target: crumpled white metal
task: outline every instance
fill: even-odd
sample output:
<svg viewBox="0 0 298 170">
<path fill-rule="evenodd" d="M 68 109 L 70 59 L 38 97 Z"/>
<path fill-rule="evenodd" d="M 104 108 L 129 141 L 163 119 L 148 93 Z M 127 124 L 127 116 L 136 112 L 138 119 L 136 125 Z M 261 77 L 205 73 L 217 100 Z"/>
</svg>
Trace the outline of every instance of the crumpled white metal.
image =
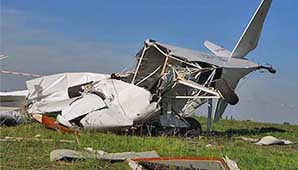
<svg viewBox="0 0 298 170">
<path fill-rule="evenodd" d="M 143 121 L 147 118 L 149 118 L 153 115 L 157 108 L 156 102 L 150 103 L 152 97 L 150 92 L 142 88 L 119 80 L 111 79 L 107 79 L 101 81 L 95 85 L 93 90 L 94 92 L 83 94 L 75 100 L 69 105 L 63 108 L 60 116 L 58 114 L 57 121 L 62 124 L 69 127 L 78 126 L 83 126 L 84 128 L 102 130 L 111 129 L 115 129 L 125 127 L 132 126 L 134 122 Z M 76 118 L 80 118 L 80 120 L 75 120 Z M 101 93 L 101 95 L 95 94 L 97 93 Z"/>
</svg>

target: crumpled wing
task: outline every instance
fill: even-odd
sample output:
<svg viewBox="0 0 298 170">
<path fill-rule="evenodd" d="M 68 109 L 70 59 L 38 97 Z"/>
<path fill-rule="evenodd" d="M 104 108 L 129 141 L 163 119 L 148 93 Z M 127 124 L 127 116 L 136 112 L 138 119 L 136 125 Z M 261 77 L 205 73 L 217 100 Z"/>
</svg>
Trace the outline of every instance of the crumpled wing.
<svg viewBox="0 0 298 170">
<path fill-rule="evenodd" d="M 78 73 L 64 73 L 46 76 L 41 77 L 36 79 L 30 80 L 26 82 L 29 93 L 28 99 L 31 100 L 35 100 L 39 101 L 39 100 L 43 99 L 43 101 L 56 101 L 68 99 L 70 98 L 68 92 L 68 88 L 74 86 L 90 82 L 102 80 L 110 77 L 110 76 L 106 74 L 88 73 L 80 72 Z"/>
</svg>

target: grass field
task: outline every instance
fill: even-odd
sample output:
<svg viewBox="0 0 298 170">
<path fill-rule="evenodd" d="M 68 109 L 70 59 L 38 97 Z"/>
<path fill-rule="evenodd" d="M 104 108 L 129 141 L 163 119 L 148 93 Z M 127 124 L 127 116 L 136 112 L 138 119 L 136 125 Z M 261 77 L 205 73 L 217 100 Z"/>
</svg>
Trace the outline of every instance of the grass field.
<svg viewBox="0 0 298 170">
<path fill-rule="evenodd" d="M 272 135 L 276 137 L 293 141 L 298 142 L 298 125 L 285 125 L 226 120 L 222 120 L 213 124 L 213 130 L 218 131 L 217 135 L 208 138 L 203 137 L 192 139 L 162 136 L 157 137 L 117 135 L 109 133 L 89 132 L 81 132 L 80 135 L 70 134 L 64 134 L 48 129 L 37 123 L 28 123 L 13 127 L 1 127 L 1 132 L 0 137 L 3 138 L 7 136 L 14 137 L 18 137 L 31 138 L 37 135 L 44 139 L 51 139 L 54 141 L 44 141 L 26 140 L 15 142 L 0 142 L 0 169 L 91 169 L 129 169 L 126 163 L 112 163 L 105 161 L 91 160 L 71 162 L 50 162 L 49 157 L 50 152 L 55 149 L 67 149 L 82 150 L 87 147 L 103 150 L 109 152 L 144 151 L 155 150 L 162 156 L 193 156 L 216 157 L 223 157 L 226 155 L 231 159 L 238 160 L 238 166 L 242 169 L 277 169 L 281 170 L 286 169 L 298 169 L 298 145 L 291 145 L 283 146 L 279 145 L 271 146 L 259 146 L 245 142 L 237 138 L 239 135 L 256 138 L 268 135 Z M 265 129 L 262 130 L 254 128 L 268 128 L 268 127 L 285 130 L 287 132 L 274 131 L 276 132 L 269 132 Z M 206 119 L 202 117 L 198 117 L 204 129 L 206 126 Z M 75 141 L 72 143 L 68 143 L 58 142 L 63 139 Z M 210 142 L 215 147 L 206 147 Z"/>
</svg>

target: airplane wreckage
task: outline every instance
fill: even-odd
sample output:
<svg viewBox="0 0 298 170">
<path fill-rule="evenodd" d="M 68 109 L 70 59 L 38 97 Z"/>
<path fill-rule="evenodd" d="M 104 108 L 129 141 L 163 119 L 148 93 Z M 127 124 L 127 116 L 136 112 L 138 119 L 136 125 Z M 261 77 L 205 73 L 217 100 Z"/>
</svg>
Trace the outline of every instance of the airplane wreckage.
<svg viewBox="0 0 298 170">
<path fill-rule="evenodd" d="M 1 102 L 15 101 L 24 99 L 26 103 L 25 107 L 26 113 L 43 123 L 45 114 L 56 113 L 55 124 L 68 129 L 93 129 L 105 131 L 118 131 L 142 128 L 149 130 L 155 127 L 172 128 L 187 132 L 195 130 L 200 131 L 201 127 L 199 122 L 191 117 L 199 107 L 208 102 L 208 127 L 210 131 L 212 116 L 216 122 L 220 119 L 228 105 L 234 105 L 238 103 L 239 99 L 236 93 L 235 89 L 241 78 L 256 70 L 265 69 L 272 73 L 277 72 L 271 67 L 262 66 L 248 60 L 244 57 L 257 46 L 265 18 L 271 5 L 271 0 L 263 0 L 232 52 L 225 49 L 208 41 L 203 44 L 214 54 L 210 54 L 165 44 L 149 39 L 144 42 L 144 46 L 136 55 L 137 63 L 134 70 L 124 73 L 105 74 L 89 73 L 64 73 L 40 77 L 26 82 L 28 90 L 13 92 L 1 92 Z M 216 100 L 215 110 L 212 105 Z"/>
</svg>

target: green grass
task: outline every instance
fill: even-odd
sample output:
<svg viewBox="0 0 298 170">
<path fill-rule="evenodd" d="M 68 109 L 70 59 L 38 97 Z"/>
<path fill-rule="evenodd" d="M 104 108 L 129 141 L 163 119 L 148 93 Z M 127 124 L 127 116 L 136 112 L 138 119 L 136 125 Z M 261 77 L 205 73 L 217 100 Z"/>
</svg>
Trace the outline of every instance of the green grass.
<svg viewBox="0 0 298 170">
<path fill-rule="evenodd" d="M 129 169 L 126 162 L 115 163 L 111 163 L 107 161 L 90 160 L 71 162 L 50 162 L 49 157 L 50 152 L 55 149 L 71 149 L 80 151 L 87 147 L 103 150 L 109 152 L 144 151 L 155 150 L 162 156 L 194 156 L 217 157 L 224 157 L 226 154 L 230 159 L 239 160 L 238 164 L 241 169 L 298 169 L 298 145 L 291 145 L 283 146 L 279 145 L 271 146 L 259 146 L 249 143 L 237 139 L 237 134 L 232 137 L 224 135 L 220 136 L 204 137 L 192 139 L 188 139 L 176 137 L 168 137 L 164 136 L 154 137 L 147 137 L 119 135 L 109 133 L 89 132 L 81 132 L 79 136 L 74 134 L 64 134 L 48 129 L 37 123 L 28 123 L 13 127 L 1 128 L 0 138 L 4 138 L 5 136 L 31 138 L 38 134 L 45 139 L 53 139 L 53 141 L 34 141 L 0 142 L 0 169 L 95 169 Z M 258 138 L 267 135 L 272 135 L 276 137 L 298 142 L 298 125 L 285 125 L 261 123 L 227 120 L 222 120 L 217 123 L 213 123 L 213 130 L 220 132 L 224 132 L 230 129 L 248 129 L 246 137 Z M 264 127 L 274 127 L 280 129 L 286 130 L 286 132 L 278 132 L 254 133 L 254 128 L 261 128 Z M 198 117 L 204 129 L 206 126 L 206 119 L 202 117 Z M 76 141 L 73 143 L 63 143 L 58 141 L 62 139 Z M 211 142 L 215 147 L 204 147 Z"/>
</svg>

